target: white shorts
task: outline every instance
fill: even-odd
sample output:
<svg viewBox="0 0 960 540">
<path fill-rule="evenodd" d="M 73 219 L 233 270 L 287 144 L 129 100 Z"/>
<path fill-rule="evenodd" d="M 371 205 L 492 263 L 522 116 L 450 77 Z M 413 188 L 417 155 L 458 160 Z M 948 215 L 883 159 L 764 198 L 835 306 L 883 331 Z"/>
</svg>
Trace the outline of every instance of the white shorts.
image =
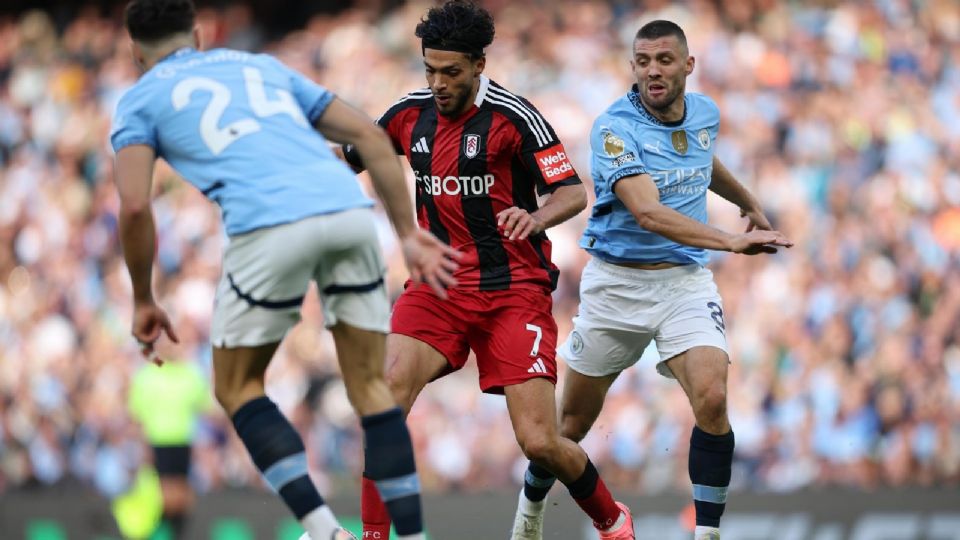
<svg viewBox="0 0 960 540">
<path fill-rule="evenodd" d="M 591 257 L 581 277 L 579 314 L 573 319 L 574 329 L 557 351 L 570 367 L 581 374 L 598 377 L 618 373 L 635 364 L 651 340 L 655 341 L 661 359 L 656 368 L 661 375 L 675 378 L 664 362 L 696 346 L 712 346 L 727 352 L 722 305 L 711 271 L 698 265 L 688 265 L 658 270 L 644 270 L 621 267 Z"/>
<path fill-rule="evenodd" d="M 388 333 L 390 305 L 384 282 L 385 265 L 381 253 L 372 208 L 358 208 L 335 213 L 315 216 L 295 222 L 262 229 L 232 237 L 224 255 L 222 277 L 217 290 L 211 332 L 211 343 L 217 347 L 251 347 L 280 341 L 289 329 L 300 320 L 300 307 L 312 279 L 318 285 L 326 327 L 342 322 L 361 329 Z"/>
</svg>

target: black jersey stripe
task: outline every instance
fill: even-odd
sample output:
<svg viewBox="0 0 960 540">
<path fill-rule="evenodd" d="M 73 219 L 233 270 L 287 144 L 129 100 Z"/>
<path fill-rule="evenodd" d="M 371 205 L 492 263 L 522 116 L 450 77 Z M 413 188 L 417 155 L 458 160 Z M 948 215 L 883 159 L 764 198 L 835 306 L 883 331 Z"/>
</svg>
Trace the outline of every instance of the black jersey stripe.
<svg viewBox="0 0 960 540">
<path fill-rule="evenodd" d="M 479 290 L 504 290 L 509 288 L 511 283 L 509 256 L 503 244 L 503 239 L 497 227 L 497 220 L 489 193 L 482 191 L 478 193 L 462 193 L 461 198 L 462 210 L 466 225 L 474 241 L 477 250 L 480 274 Z M 458 149 L 458 172 L 461 177 L 483 177 L 490 173 L 488 166 L 488 141 L 493 118 L 493 111 L 489 108 L 482 109 L 464 125 Z M 466 148 L 467 139 L 474 136 L 479 137 L 477 152 L 473 157 L 467 155 Z"/>
<path fill-rule="evenodd" d="M 537 256 L 541 267 L 547 274 L 551 284 L 551 290 L 556 289 L 559 278 L 559 269 L 555 267 L 547 257 L 543 248 L 544 242 L 549 240 L 544 230 L 537 234 L 528 236 L 528 240 Z M 525 190 L 523 184 L 515 181 L 512 187 L 513 204 L 529 213 L 535 212 L 538 208 L 536 197 L 530 189 Z M 512 177 L 516 179 L 527 173 L 525 168 L 519 159 L 515 158 L 511 162 Z"/>
<path fill-rule="evenodd" d="M 411 141 L 418 141 L 425 139 L 430 152 L 411 152 L 410 157 L 410 163 L 413 170 L 419 173 L 420 177 L 429 179 L 432 174 L 432 158 L 434 154 L 433 150 L 437 124 L 437 115 L 431 106 L 422 108 L 411 133 Z M 416 200 L 418 212 L 422 209 L 426 210 L 430 232 L 445 243 L 450 244 L 450 234 L 442 222 L 437 208 L 431 194 L 425 192 L 422 183 L 418 181 L 416 187 Z"/>
</svg>

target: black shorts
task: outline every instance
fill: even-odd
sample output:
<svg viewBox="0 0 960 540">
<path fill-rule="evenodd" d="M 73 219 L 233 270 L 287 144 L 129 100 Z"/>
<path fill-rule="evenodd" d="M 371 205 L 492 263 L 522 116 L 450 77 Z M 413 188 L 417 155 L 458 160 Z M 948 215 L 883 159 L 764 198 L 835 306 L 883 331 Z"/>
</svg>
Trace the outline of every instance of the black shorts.
<svg viewBox="0 0 960 540">
<path fill-rule="evenodd" d="M 191 462 L 191 447 L 188 445 L 180 446 L 153 446 L 154 464 L 156 470 L 159 476 L 179 476 L 184 477 L 188 476 Z"/>
</svg>

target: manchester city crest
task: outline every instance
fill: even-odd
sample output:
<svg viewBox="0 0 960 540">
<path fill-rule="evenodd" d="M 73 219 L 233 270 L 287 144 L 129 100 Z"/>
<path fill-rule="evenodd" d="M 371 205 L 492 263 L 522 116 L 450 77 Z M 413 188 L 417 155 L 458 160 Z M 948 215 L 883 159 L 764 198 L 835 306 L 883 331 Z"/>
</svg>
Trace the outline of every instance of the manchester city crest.
<svg viewBox="0 0 960 540">
<path fill-rule="evenodd" d="M 697 137 L 699 143 L 701 147 L 705 150 L 709 149 L 711 142 L 709 132 L 706 128 L 699 130 Z"/>
<path fill-rule="evenodd" d="M 473 134 L 467 134 L 464 138 L 464 155 L 468 158 L 473 158 L 477 156 L 479 152 L 480 143 L 481 139 L 479 135 Z"/>
<path fill-rule="evenodd" d="M 674 149 L 680 154 L 686 154 L 688 147 L 687 135 L 685 130 L 679 130 L 671 133 L 671 139 Z"/>
<path fill-rule="evenodd" d="M 583 350 L 584 345 L 583 340 L 579 333 L 575 330 L 570 333 L 571 348 L 572 352 L 579 355 Z"/>
</svg>

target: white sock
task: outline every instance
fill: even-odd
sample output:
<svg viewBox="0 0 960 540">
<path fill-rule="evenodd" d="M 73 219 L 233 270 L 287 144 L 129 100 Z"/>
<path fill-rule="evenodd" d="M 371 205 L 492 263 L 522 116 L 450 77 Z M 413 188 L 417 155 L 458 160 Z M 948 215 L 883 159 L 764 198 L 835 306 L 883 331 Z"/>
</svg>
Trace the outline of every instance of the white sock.
<svg viewBox="0 0 960 540">
<path fill-rule="evenodd" d="M 621 511 L 617 519 L 614 524 L 607 528 L 602 530 L 604 532 L 612 532 L 618 530 L 626 521 L 627 517 L 625 512 Z"/>
<path fill-rule="evenodd" d="M 520 511 L 525 515 L 529 515 L 533 516 L 538 515 L 543 511 L 545 504 L 546 498 L 540 501 L 532 501 L 527 498 L 524 491 L 521 490 L 519 501 Z"/>
<path fill-rule="evenodd" d="M 697 539 L 701 538 L 701 535 L 705 535 L 709 533 L 714 532 L 719 533 L 719 528 L 714 527 L 702 526 L 697 525 L 695 529 L 695 534 L 694 538 Z"/>
<path fill-rule="evenodd" d="M 331 537 L 336 529 L 340 526 L 338 521 L 329 507 L 325 504 L 310 512 L 300 520 L 301 525 L 313 540 L 325 540 Z"/>
</svg>

